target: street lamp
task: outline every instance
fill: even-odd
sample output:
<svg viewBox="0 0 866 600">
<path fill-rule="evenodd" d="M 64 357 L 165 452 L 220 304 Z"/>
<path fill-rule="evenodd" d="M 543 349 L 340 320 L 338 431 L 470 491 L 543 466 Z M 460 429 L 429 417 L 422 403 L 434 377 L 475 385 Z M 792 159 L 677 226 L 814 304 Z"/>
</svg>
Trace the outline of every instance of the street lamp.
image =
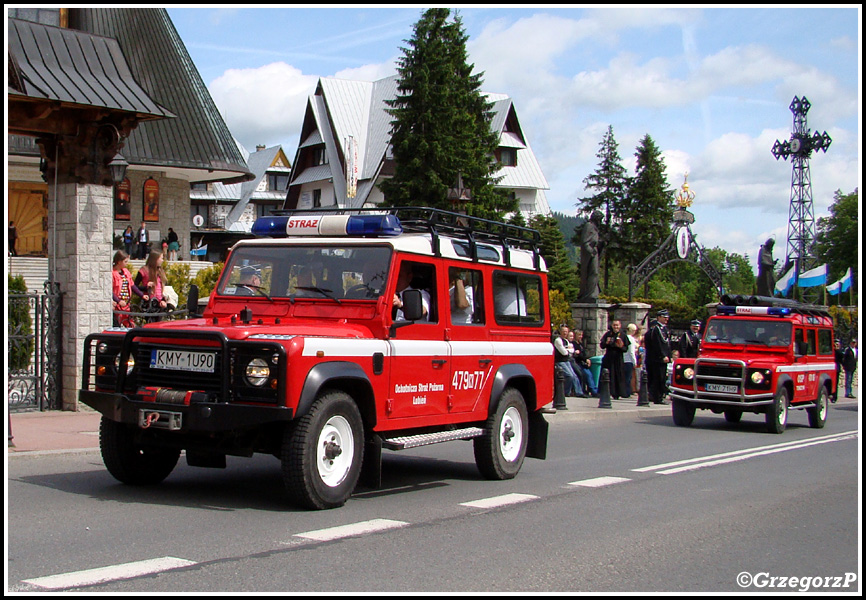
<svg viewBox="0 0 866 600">
<path fill-rule="evenodd" d="M 458 205 L 465 204 L 471 200 L 471 190 L 463 187 L 462 173 L 458 173 L 457 183 L 455 187 L 449 188 L 447 198 L 452 202 L 452 208 L 456 213 L 458 210 Z"/>
<path fill-rule="evenodd" d="M 129 164 L 122 155 L 118 152 L 108 164 L 112 179 L 115 184 L 121 183 L 125 177 L 127 168 Z"/>
</svg>

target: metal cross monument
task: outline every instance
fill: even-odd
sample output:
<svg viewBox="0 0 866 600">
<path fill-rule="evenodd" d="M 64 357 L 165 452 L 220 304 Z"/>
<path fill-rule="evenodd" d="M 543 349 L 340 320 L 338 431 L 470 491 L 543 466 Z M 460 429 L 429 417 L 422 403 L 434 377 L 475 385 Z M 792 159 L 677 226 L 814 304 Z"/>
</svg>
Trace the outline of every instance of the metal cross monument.
<svg viewBox="0 0 866 600">
<path fill-rule="evenodd" d="M 813 151 L 822 150 L 826 152 L 832 140 L 825 130 L 823 134 L 816 132 L 812 136 L 807 126 L 807 114 L 811 105 L 805 97 L 799 98 L 795 96 L 789 108 L 794 115 L 793 130 L 790 140 L 782 142 L 777 140 L 771 150 L 776 159 L 790 157 L 793 166 L 789 215 L 785 271 L 795 262 L 797 265 L 797 272 L 801 273 L 816 266 L 817 261 L 812 250 L 816 235 L 809 163 L 809 159 Z"/>
</svg>

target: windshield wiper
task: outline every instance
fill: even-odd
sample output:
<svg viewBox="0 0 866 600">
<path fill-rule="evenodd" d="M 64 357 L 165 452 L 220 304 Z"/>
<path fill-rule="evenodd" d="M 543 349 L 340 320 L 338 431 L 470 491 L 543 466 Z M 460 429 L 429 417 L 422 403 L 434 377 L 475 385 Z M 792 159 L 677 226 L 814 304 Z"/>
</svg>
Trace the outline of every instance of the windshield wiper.
<svg viewBox="0 0 866 600">
<path fill-rule="evenodd" d="M 341 300 L 334 295 L 333 290 L 329 289 L 312 286 L 300 286 L 295 288 L 295 290 L 313 291 L 321 294 L 325 297 L 333 300 L 337 302 L 337 303 L 341 303 Z M 295 296 L 293 293 L 293 299 Z"/>
</svg>

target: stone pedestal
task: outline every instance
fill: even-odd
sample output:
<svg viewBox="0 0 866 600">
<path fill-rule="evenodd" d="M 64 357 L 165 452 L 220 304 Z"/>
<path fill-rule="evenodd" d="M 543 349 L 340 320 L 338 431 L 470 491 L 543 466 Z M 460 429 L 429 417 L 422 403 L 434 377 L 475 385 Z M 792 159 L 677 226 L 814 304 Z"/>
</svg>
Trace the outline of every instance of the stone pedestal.
<svg viewBox="0 0 866 600">
<path fill-rule="evenodd" d="M 601 354 L 599 346 L 601 338 L 608 329 L 608 314 L 613 305 L 601 302 L 597 303 L 571 303 L 572 314 L 576 328 L 584 331 L 583 343 L 588 355 L 593 356 Z"/>
<path fill-rule="evenodd" d="M 614 318 L 621 321 L 622 325 L 622 330 L 626 331 L 629 323 L 634 323 L 642 333 L 646 333 L 648 323 L 645 319 L 652 305 L 639 302 L 630 302 L 618 305 L 614 311 Z"/>
<path fill-rule="evenodd" d="M 49 183 L 49 193 L 57 196 L 49 206 L 48 219 L 49 279 L 58 282 L 63 296 L 61 357 L 62 409 L 78 410 L 77 396 L 81 381 L 84 338 L 91 333 L 100 331 L 112 325 L 111 281 L 112 245 L 112 221 L 113 211 L 112 188 L 99 185 L 66 183 L 55 186 Z"/>
</svg>

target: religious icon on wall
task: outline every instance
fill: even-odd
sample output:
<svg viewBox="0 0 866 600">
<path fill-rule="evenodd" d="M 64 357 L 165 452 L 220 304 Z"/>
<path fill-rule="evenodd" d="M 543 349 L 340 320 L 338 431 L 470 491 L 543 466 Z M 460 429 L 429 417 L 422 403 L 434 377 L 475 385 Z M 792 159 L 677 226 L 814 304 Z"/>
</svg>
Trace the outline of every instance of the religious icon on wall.
<svg viewBox="0 0 866 600">
<path fill-rule="evenodd" d="M 150 222 L 159 221 L 159 184 L 154 178 L 149 178 L 144 182 L 143 191 L 143 221 Z"/>
<path fill-rule="evenodd" d="M 130 205 L 131 195 L 131 185 L 128 178 L 124 178 L 123 181 L 115 185 L 114 202 L 114 220 L 131 221 L 131 209 Z"/>
</svg>

